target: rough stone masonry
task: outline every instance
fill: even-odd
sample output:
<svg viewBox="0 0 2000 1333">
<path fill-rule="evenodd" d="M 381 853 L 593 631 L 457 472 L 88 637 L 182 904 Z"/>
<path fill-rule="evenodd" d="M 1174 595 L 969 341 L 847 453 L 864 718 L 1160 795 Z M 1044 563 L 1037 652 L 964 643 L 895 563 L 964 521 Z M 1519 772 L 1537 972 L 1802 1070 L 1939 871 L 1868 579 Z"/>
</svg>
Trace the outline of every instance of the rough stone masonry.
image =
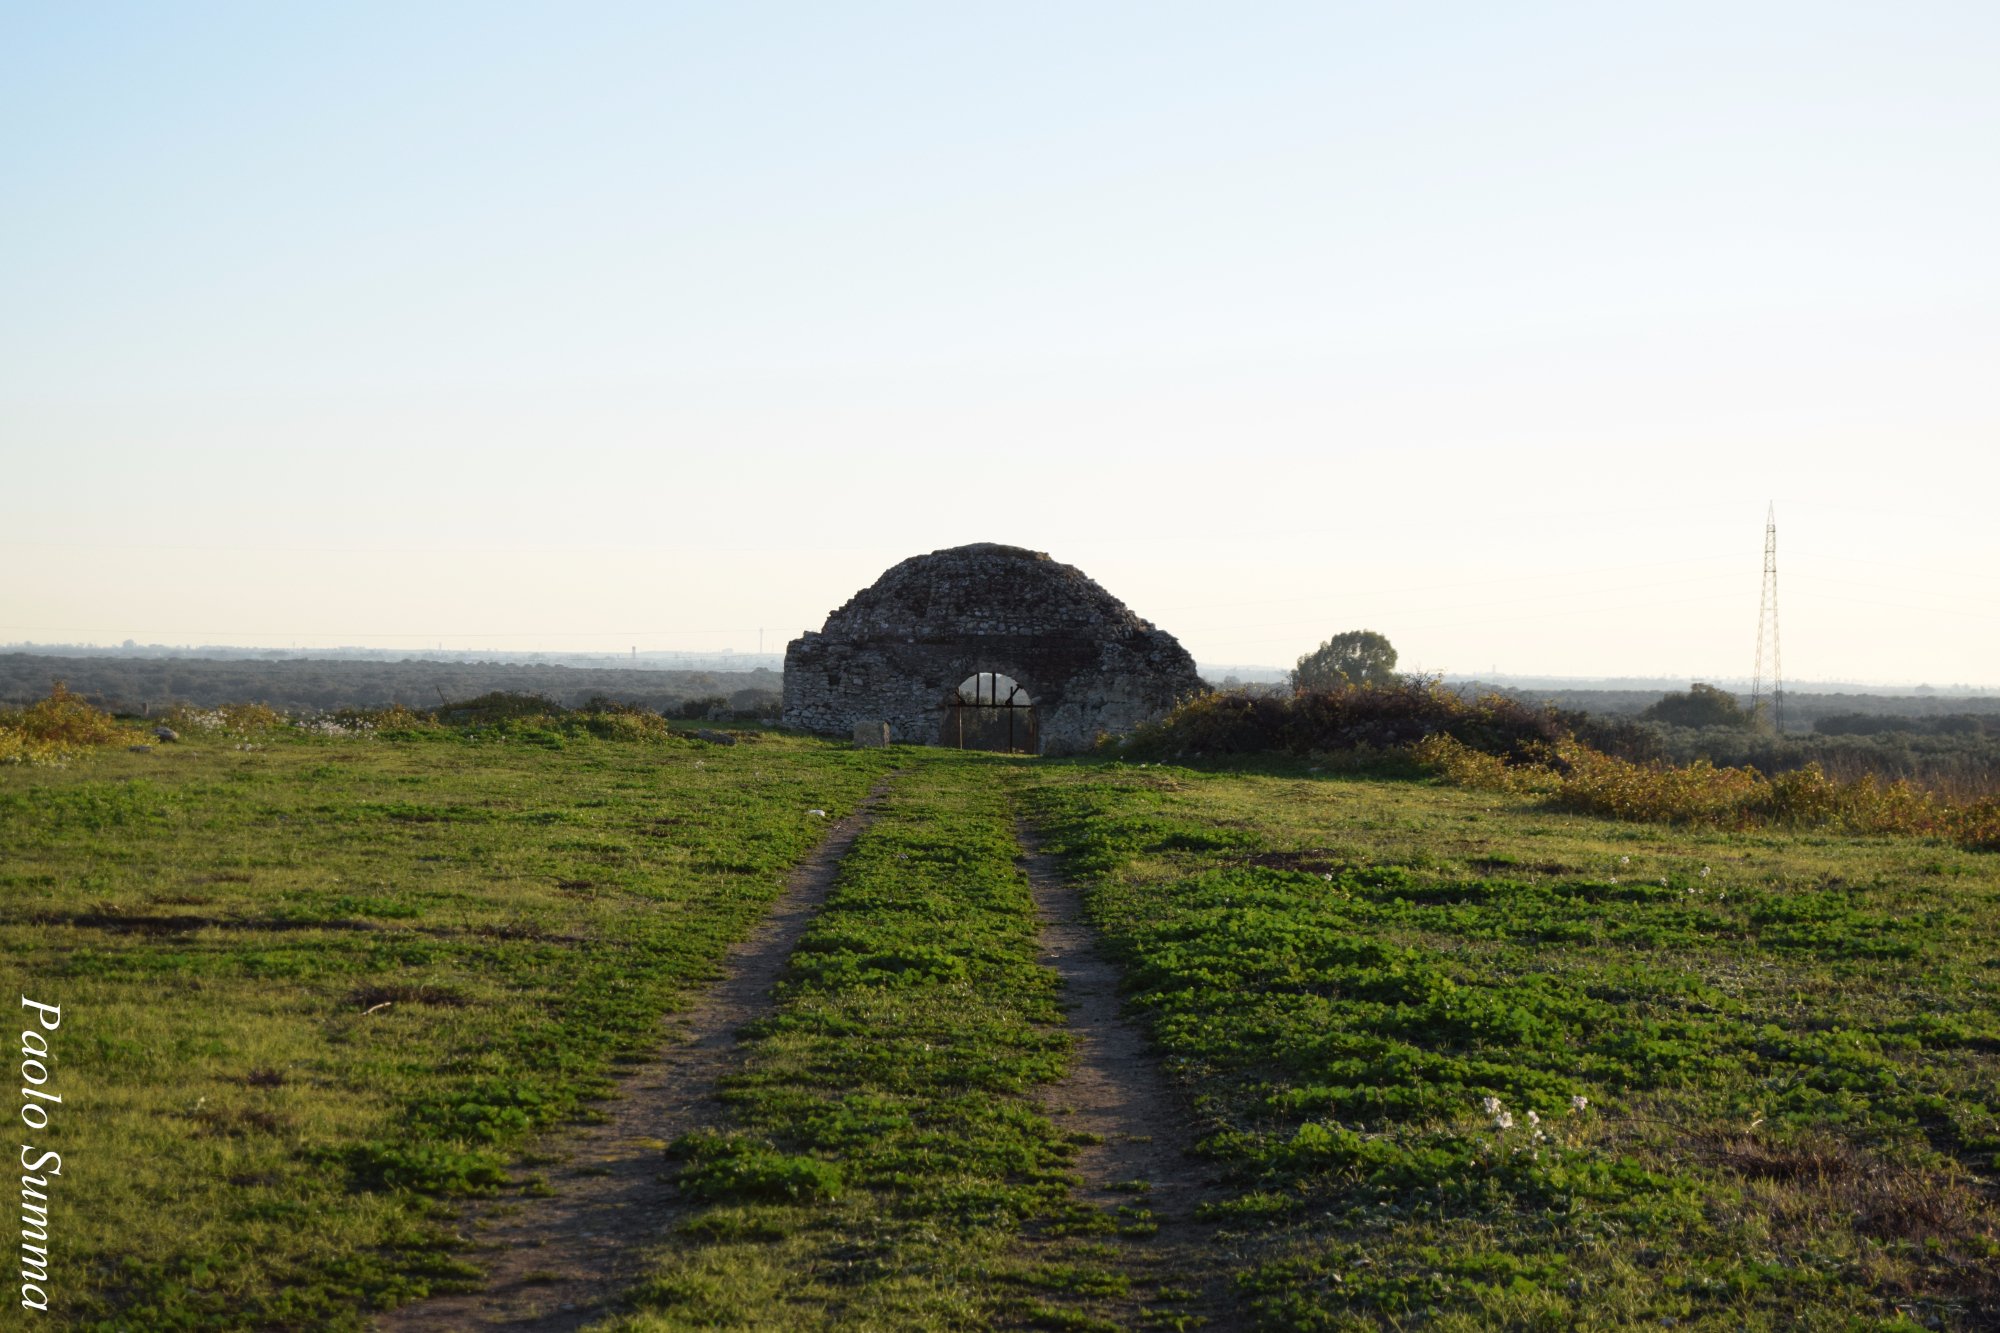
<svg viewBox="0 0 2000 1333">
<path fill-rule="evenodd" d="M 1174 637 L 1142 619 L 1080 571 L 1041 552 L 983 542 L 905 559 L 830 615 L 819 633 L 808 632 L 788 645 L 783 672 L 783 725 L 824 735 L 850 736 L 858 724 L 887 722 L 896 742 L 943 743 L 950 723 L 952 700 L 962 682 L 980 672 L 995 672 L 1017 681 L 1032 702 L 1041 752 L 1064 753 L 1089 748 L 1101 733 L 1119 733 L 1167 712 L 1177 700 L 1205 691 L 1192 659 Z"/>
</svg>

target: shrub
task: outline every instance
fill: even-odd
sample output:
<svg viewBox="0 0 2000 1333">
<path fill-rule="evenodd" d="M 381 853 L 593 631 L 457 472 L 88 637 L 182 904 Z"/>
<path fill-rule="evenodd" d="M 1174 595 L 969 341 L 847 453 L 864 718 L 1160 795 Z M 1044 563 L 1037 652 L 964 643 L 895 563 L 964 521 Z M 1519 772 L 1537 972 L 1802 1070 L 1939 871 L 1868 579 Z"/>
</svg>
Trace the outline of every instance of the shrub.
<svg viewBox="0 0 2000 1333">
<path fill-rule="evenodd" d="M 178 704 L 165 714 L 166 723 L 177 731 L 190 732 L 205 732 L 223 735 L 249 734 L 264 731 L 281 725 L 284 719 L 278 712 L 261 703 L 249 704 L 227 704 L 207 709 Z"/>
<path fill-rule="evenodd" d="M 745 688 L 729 695 L 728 705 L 735 717 L 740 719 L 777 718 L 781 712 L 782 696 L 779 691 L 765 688 Z"/>
<path fill-rule="evenodd" d="M 1755 720 L 1751 713 L 1744 709 L 1734 695 L 1708 684 L 1695 682 L 1686 693 L 1669 693 L 1639 714 L 1642 720 L 1660 722 L 1676 726 L 1699 728 L 1711 727 L 1748 728 Z"/>
<path fill-rule="evenodd" d="M 54 682 L 49 697 L 14 713 L 0 713 L 0 762 L 55 762 L 90 747 L 118 742 L 124 736 L 110 715 L 68 690 L 62 681 Z"/>
<path fill-rule="evenodd" d="M 1752 768 L 1719 767 L 1701 759 L 1686 765 L 1629 762 L 1571 741 L 1560 748 L 1561 770 L 1549 765 L 1512 766 L 1439 738 L 1418 747 L 1417 755 L 1433 772 L 1454 785 L 1545 793 L 1552 809 L 1637 821 L 1679 823 L 1738 829 L 1764 827 L 1823 828 L 1862 833 L 1941 836 L 1972 850 L 2000 851 L 2000 799 L 1959 804 L 1902 780 L 1885 783 L 1870 775 L 1848 781 L 1829 776 L 1816 763 L 1770 778 Z"/>
<path fill-rule="evenodd" d="M 569 712 L 562 705 L 542 695 L 501 691 L 494 691 L 462 702 L 443 704 L 431 714 L 439 722 L 458 725 L 473 724 L 490 724 L 526 719 L 558 716 Z"/>
<path fill-rule="evenodd" d="M 1979 851 L 2000 852 L 2000 799 L 1989 799 L 1951 809 L 1946 816 L 1946 823 L 1954 840 L 1971 850 Z"/>
<path fill-rule="evenodd" d="M 1275 698 L 1216 692 L 1185 702 L 1160 721 L 1140 728 L 1120 745 L 1126 755 L 1176 758 L 1277 753 L 1320 757 L 1323 764 L 1363 759 L 1378 772 L 1393 770 L 1398 759 L 1453 785 L 1543 795 L 1551 809 L 1620 819 L 1740 829 L 1772 826 L 1947 837 L 1972 850 L 2000 850 L 2000 798 L 1954 799 L 1901 778 L 1885 782 L 1872 771 L 1842 776 L 1813 761 L 1769 775 L 1753 765 L 1720 765 L 1704 757 L 1677 765 L 1658 758 L 1657 734 L 1646 728 L 1602 721 L 1493 694 L 1471 700 L 1426 678 L 1406 678 L 1389 686 L 1352 686 Z"/>
<path fill-rule="evenodd" d="M 1303 691 L 1284 697 L 1258 697 L 1243 693 L 1211 693 L 1183 703 L 1162 721 L 1139 728 L 1124 744 L 1128 752 L 1166 757 L 1276 753 L 1308 754 L 1350 752 L 1365 746 L 1384 751 L 1408 747 L 1440 734 L 1471 750 L 1500 757 L 1510 764 L 1541 763 L 1561 767 L 1561 759 L 1552 757 L 1560 744 L 1577 738 L 1643 752 L 1651 739 L 1640 727 L 1606 723 L 1496 694 L 1470 699 L 1430 678 L 1404 677 L 1392 683 Z"/>
<path fill-rule="evenodd" d="M 111 716 L 67 689 L 62 681 L 53 684 L 48 698 L 31 705 L 8 721 L 30 739 L 60 745 L 77 747 L 108 743 L 119 739 L 119 733 Z"/>
<path fill-rule="evenodd" d="M 1681 767 L 1652 763 L 1636 763 L 1606 755 L 1580 745 L 1571 745 L 1563 754 L 1568 767 L 1549 799 L 1556 809 L 1639 821 L 1660 822 L 1731 823 L 1737 807 L 1754 792 L 1762 777 L 1751 769 L 1717 767 L 1703 759 Z"/>
<path fill-rule="evenodd" d="M 372 735 L 395 739 L 442 732 L 435 714 L 417 711 L 398 703 L 380 709 L 342 709 L 321 720 L 338 730 L 330 730 L 325 734 Z"/>
<path fill-rule="evenodd" d="M 616 740 L 658 740 L 674 734 L 666 719 L 647 710 L 620 708 L 606 711 L 588 710 L 582 715 L 583 726 L 592 735 L 601 739 Z"/>
<path fill-rule="evenodd" d="M 1559 780 L 1558 775 L 1542 765 L 1510 765 L 1500 757 L 1472 749 L 1449 735 L 1440 733 L 1429 736 L 1411 749 L 1411 756 L 1420 765 L 1455 786 L 1519 792 L 1545 791 Z"/>
</svg>

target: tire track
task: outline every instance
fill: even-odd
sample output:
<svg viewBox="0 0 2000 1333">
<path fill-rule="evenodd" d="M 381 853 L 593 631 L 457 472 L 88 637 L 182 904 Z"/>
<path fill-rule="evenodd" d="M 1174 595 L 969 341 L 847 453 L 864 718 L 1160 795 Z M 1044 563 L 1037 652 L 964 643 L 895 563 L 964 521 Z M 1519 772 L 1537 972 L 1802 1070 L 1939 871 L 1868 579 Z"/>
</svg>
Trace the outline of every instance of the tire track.
<svg viewBox="0 0 2000 1333">
<path fill-rule="evenodd" d="M 486 1270 L 487 1285 L 478 1292 L 434 1297 L 380 1315 L 373 1326 L 381 1332 L 488 1329 L 565 1333 L 605 1317 L 622 1291 L 644 1274 L 646 1252 L 659 1243 L 684 1209 L 662 1153 L 663 1142 L 722 1117 L 717 1083 L 735 1063 L 738 1030 L 773 1009 L 772 991 L 800 937 L 829 894 L 839 864 L 859 834 L 873 821 L 886 779 L 790 874 L 785 891 L 762 922 L 725 960 L 726 976 L 693 1006 L 668 1018 L 678 1035 L 651 1062 L 623 1078 L 611 1098 L 596 1106 L 602 1121 L 561 1128 L 538 1147 L 560 1163 L 549 1171 L 550 1192 L 535 1198 L 521 1191 L 471 1205 L 459 1231 L 472 1248 L 462 1256 Z"/>
<path fill-rule="evenodd" d="M 1080 893 L 1063 878 L 1056 858 L 1043 850 L 1031 826 L 1017 824 L 1024 868 L 1042 921 L 1043 960 L 1059 972 L 1075 1054 L 1067 1076 L 1043 1089 L 1044 1109 L 1064 1132 L 1081 1141 L 1076 1166 L 1084 1182 L 1076 1197 L 1108 1212 L 1123 1207 L 1148 1209 L 1159 1229 L 1152 1237 L 1127 1237 L 1124 1245 L 1134 1286 L 1195 1288 L 1202 1298 L 1196 1311 L 1211 1329 L 1238 1328 L 1218 1262 L 1219 1228 L 1196 1217 L 1200 1204 L 1224 1197 L 1191 1150 L 1197 1136 L 1186 1103 L 1166 1082 L 1140 1028 L 1122 1015 L 1119 969 L 1099 951 L 1096 934 L 1085 918 Z"/>
</svg>

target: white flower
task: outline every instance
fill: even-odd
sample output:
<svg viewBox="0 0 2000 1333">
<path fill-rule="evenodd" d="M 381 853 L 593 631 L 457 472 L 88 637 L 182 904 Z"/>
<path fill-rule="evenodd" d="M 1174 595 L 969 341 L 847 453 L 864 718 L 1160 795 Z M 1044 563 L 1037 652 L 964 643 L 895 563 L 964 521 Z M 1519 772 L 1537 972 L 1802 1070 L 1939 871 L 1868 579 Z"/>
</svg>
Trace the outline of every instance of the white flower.
<svg viewBox="0 0 2000 1333">
<path fill-rule="evenodd" d="M 1630 861 L 1629 855 L 1621 855 L 1620 860 L 1620 865 L 1629 865 Z"/>
<path fill-rule="evenodd" d="M 1482 1103 L 1485 1113 L 1490 1116 L 1496 1116 L 1502 1113 L 1502 1101 L 1496 1096 L 1488 1095 L 1483 1098 Z"/>
<path fill-rule="evenodd" d="M 1535 1111 L 1531 1110 L 1526 1113 L 1526 1117 L 1528 1124 L 1532 1127 L 1538 1127 L 1540 1123 L 1540 1119 L 1538 1115 Z"/>
<path fill-rule="evenodd" d="M 1709 866 L 1704 865 L 1699 872 L 1700 877 L 1705 878 L 1709 877 L 1711 871 Z"/>
<path fill-rule="evenodd" d="M 1571 1096 L 1570 1103 L 1572 1110 L 1576 1112 L 1581 1112 L 1588 1108 L 1588 1098 L 1579 1094 Z"/>
<path fill-rule="evenodd" d="M 1513 1128 L 1514 1120 L 1510 1113 L 1502 1111 L 1494 1117 L 1493 1123 L 1497 1129 L 1504 1131 Z"/>
</svg>

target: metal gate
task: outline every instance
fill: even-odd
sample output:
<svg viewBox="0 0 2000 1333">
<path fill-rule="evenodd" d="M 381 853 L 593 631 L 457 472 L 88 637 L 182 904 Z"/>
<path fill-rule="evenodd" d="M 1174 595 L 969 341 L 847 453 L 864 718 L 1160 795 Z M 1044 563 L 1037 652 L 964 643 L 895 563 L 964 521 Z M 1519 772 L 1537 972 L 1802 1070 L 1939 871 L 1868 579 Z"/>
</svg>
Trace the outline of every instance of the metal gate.
<svg viewBox="0 0 2000 1333">
<path fill-rule="evenodd" d="M 1036 752 L 1036 727 L 1032 701 L 1020 684 L 996 672 L 980 672 L 961 684 L 948 701 L 947 744 L 955 743 L 958 749 L 967 748 L 968 713 L 971 721 L 974 748 L 997 749 L 999 745 L 981 743 L 991 729 L 991 741 L 999 741 L 997 719 L 1005 715 L 1005 753 Z"/>
</svg>

